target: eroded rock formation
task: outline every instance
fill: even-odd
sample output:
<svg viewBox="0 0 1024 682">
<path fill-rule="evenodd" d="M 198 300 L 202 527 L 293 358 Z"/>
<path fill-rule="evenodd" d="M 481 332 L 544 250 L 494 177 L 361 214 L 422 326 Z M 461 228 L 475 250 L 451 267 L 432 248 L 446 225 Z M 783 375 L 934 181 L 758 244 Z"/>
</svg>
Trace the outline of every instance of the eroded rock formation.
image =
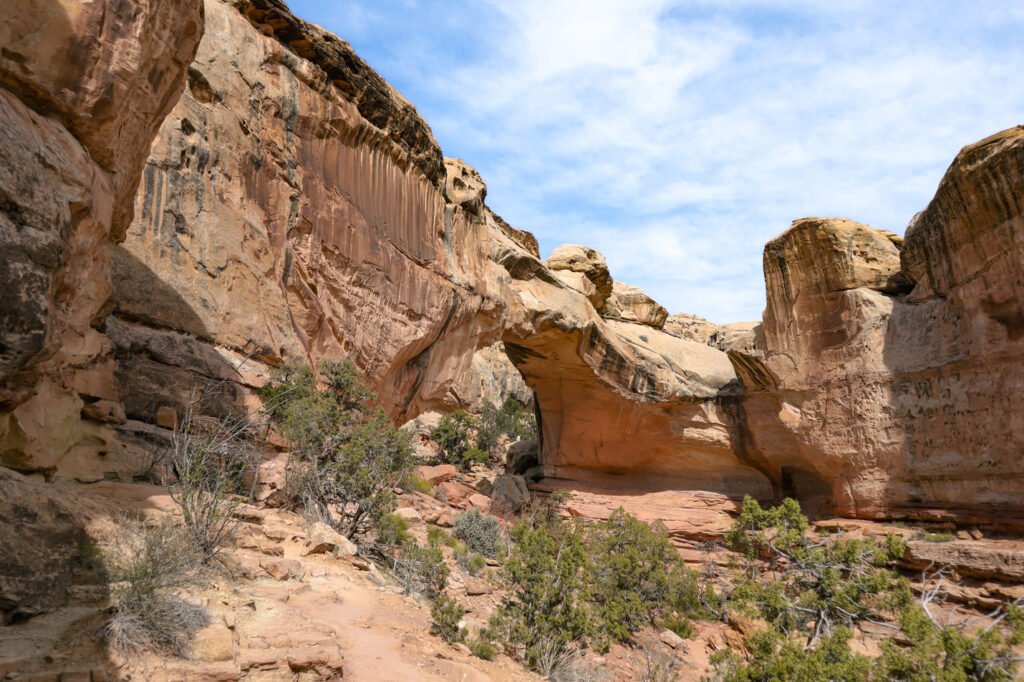
<svg viewBox="0 0 1024 682">
<path fill-rule="evenodd" d="M 25 472 L 91 479 L 119 471 L 119 443 L 107 424 L 122 419 L 113 380 L 112 346 L 99 329 L 110 292 L 110 251 L 132 220 L 132 202 L 153 134 L 183 89 L 185 72 L 202 33 L 203 7 L 184 0 L 99 1 L 90 3 L 13 0 L 0 17 L 0 169 L 0 358 L 0 463 Z"/>
<path fill-rule="evenodd" d="M 844 219 L 802 219 L 766 246 L 764 260 L 768 304 L 763 322 L 717 326 L 689 315 L 665 319 L 649 296 L 612 285 L 603 256 L 580 246 L 560 247 L 546 264 L 516 262 L 513 285 L 526 316 L 506 332 L 506 347 L 536 393 L 544 423 L 541 462 L 550 476 L 567 480 L 547 486 L 580 488 L 588 479 L 599 496 L 618 486 L 626 500 L 656 477 L 664 487 L 684 491 L 794 495 L 816 511 L 866 518 L 897 517 L 943 519 L 1019 528 L 1024 514 L 1019 457 L 1024 441 L 1024 424 L 1018 423 L 1022 385 L 1022 264 L 1024 129 L 1017 127 L 965 148 L 954 161 L 931 203 L 912 223 L 905 238 Z"/>
<path fill-rule="evenodd" d="M 1024 424 L 1019 421 L 1024 371 L 1020 363 L 1024 253 L 1020 244 L 1024 228 L 1024 176 L 1024 129 L 1015 127 L 966 148 L 954 160 L 930 204 L 912 222 L 904 239 L 846 221 L 800 221 L 765 248 L 765 268 L 769 299 L 760 353 L 733 353 L 748 390 L 744 403 L 752 446 L 769 461 L 783 490 L 803 496 L 830 496 L 838 513 L 863 517 L 900 516 L 970 520 L 999 525 L 1019 525 L 1024 512 L 1019 457 L 1024 441 Z"/>
<path fill-rule="evenodd" d="M 234 409 L 280 362 L 352 356 L 366 372 L 395 420 L 535 393 L 542 426 L 539 460 L 549 484 L 714 494 L 716 510 L 747 493 L 765 498 L 786 493 L 849 516 L 928 515 L 1003 522 L 1024 515 L 1017 461 L 1024 439 L 1019 396 L 1024 383 L 1021 251 L 1024 132 L 1018 127 L 968 147 L 956 158 L 933 200 L 901 237 L 843 219 L 802 219 L 765 247 L 767 306 L 763 322 L 719 326 L 693 316 L 671 315 L 640 289 L 614 281 L 603 256 L 585 246 L 565 245 L 542 262 L 534 237 L 510 226 L 486 206 L 486 183 L 466 162 L 445 158 L 416 109 L 358 57 L 347 43 L 294 17 L 280 0 L 149 2 L 46 5 L 20 0 L 1 22 L 0 242 L 6 250 L 0 273 L 8 285 L 0 302 L 0 455 L 4 464 L 28 473 L 87 481 L 131 474 L 133 465 L 112 427 L 134 433 L 180 408 L 194 385 L 223 378 L 230 387 L 218 409 Z"/>
<path fill-rule="evenodd" d="M 351 356 L 372 380 L 389 412 L 401 421 L 424 410 L 464 407 L 509 381 L 488 355 L 478 357 L 475 366 L 490 377 L 472 377 L 475 350 L 498 340 L 506 274 L 488 259 L 488 226 L 484 216 L 485 185 L 476 172 L 456 159 L 445 161 L 429 129 L 416 110 L 339 39 L 292 16 L 281 2 L 258 0 L 242 5 L 208 0 L 206 35 L 189 70 L 189 87 L 158 133 L 136 201 L 136 218 L 115 260 L 115 312 L 108 322 L 118 347 L 120 385 L 129 417 L 150 421 L 161 406 L 180 406 L 192 384 L 225 377 L 247 386 L 259 385 L 269 364 Z"/>
<path fill-rule="evenodd" d="M 513 296 L 507 314 L 505 349 L 534 392 L 542 419 L 541 462 L 547 476 L 607 489 L 609 476 L 615 477 L 624 493 L 631 487 L 648 489 L 654 480 L 661 490 L 710 490 L 770 497 L 771 483 L 758 469 L 742 459 L 736 417 L 740 386 L 727 354 L 708 345 L 672 336 L 654 326 L 649 311 L 657 307 L 642 291 L 628 289 L 640 313 L 627 322 L 620 306 L 602 316 L 595 304 L 607 311 L 606 302 L 616 295 L 602 255 L 578 245 L 560 247 L 544 262 L 507 243 L 493 255 L 511 273 Z"/>
</svg>

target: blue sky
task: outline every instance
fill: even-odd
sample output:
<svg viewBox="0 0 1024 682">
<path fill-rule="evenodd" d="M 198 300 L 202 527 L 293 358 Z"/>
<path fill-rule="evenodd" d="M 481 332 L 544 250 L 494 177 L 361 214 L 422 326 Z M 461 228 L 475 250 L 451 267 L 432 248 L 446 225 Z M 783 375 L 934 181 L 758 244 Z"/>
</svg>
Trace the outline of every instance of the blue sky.
<svg viewBox="0 0 1024 682">
<path fill-rule="evenodd" d="M 293 12 L 338 34 L 416 106 L 432 128 L 446 156 L 459 156 L 480 171 L 488 185 L 488 205 L 514 225 L 534 232 L 545 255 L 561 242 L 589 244 L 606 254 L 614 278 L 643 288 L 672 312 L 696 313 L 720 323 L 760 318 L 764 303 L 761 255 L 764 243 L 801 216 L 842 216 L 903 234 L 909 219 L 926 205 L 958 148 L 1024 120 L 1024 2 L 820 0 L 444 0 L 292 0 Z"/>
</svg>

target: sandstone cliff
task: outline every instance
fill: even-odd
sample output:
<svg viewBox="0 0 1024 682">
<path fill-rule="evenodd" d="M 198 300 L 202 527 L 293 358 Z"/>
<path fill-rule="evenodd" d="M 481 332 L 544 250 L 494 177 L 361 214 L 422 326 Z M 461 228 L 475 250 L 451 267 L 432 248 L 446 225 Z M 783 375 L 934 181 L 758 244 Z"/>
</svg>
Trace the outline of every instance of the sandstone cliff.
<svg viewBox="0 0 1024 682">
<path fill-rule="evenodd" d="M 905 239 L 844 220 L 800 221 L 765 248 L 765 268 L 768 296 L 761 364 L 755 354 L 733 354 L 739 365 L 755 370 L 745 374 L 747 428 L 758 454 L 771 460 L 782 489 L 801 495 L 830 496 L 838 512 L 853 516 L 942 516 L 1000 524 L 1018 524 L 1024 515 L 1019 457 L 1024 439 L 1021 411 L 1022 293 L 1024 214 L 1024 130 L 1018 126 L 963 149 L 953 162 L 929 205 L 910 224 Z"/>
<path fill-rule="evenodd" d="M 568 244 L 542 262 L 532 235 L 511 227 L 487 208 L 484 179 L 463 161 L 445 158 L 418 112 L 341 40 L 294 17 L 279 0 L 207 1 L 204 6 L 153 0 L 122 16 L 123 6 L 22 3 L 0 23 L 3 135 L 0 163 L 2 275 L 8 285 L 0 302 L 0 455 L 5 465 L 30 473 L 85 481 L 130 476 L 138 467 L 111 426 L 155 421 L 162 408 L 179 408 L 194 384 L 226 378 L 230 387 L 219 409 L 234 409 L 280 362 L 351 356 L 366 371 L 394 419 L 535 394 L 542 430 L 540 461 L 548 480 L 611 490 L 617 485 L 723 496 L 793 494 L 848 516 L 929 515 L 1004 521 L 1022 514 L 1015 460 L 1024 436 L 1019 414 L 1021 337 L 1021 128 L 1010 130 L 967 148 L 956 158 L 934 199 L 901 238 L 845 219 L 803 219 L 765 247 L 767 305 L 763 322 L 721 326 L 668 312 L 642 291 L 613 279 L 600 253 Z"/>
<path fill-rule="evenodd" d="M 13 0 L 0 18 L 0 163 L 0 377 L 0 464 L 50 477 L 60 468 L 69 477 L 97 478 L 117 469 L 120 445 L 106 423 L 121 418 L 113 376 L 112 347 L 100 330 L 110 289 L 111 245 L 122 237 L 132 218 L 132 201 L 154 133 L 184 87 L 184 75 L 202 33 L 203 8 L 185 0 L 140 0 L 134 3 L 99 1 L 90 3 Z"/>
<path fill-rule="evenodd" d="M 506 330 L 507 351 L 535 391 L 544 425 L 540 456 L 548 486 L 588 489 L 604 501 L 579 497 L 580 508 L 612 507 L 641 493 L 638 509 L 655 502 L 651 490 L 797 496 L 812 510 L 849 516 L 942 519 L 1019 528 L 1024 517 L 1019 459 L 1024 431 L 1018 419 L 1022 382 L 1021 254 L 1024 129 L 1017 127 L 965 148 L 955 159 L 930 205 L 910 224 L 905 241 L 897 235 L 843 219 L 803 218 L 765 247 L 764 266 L 768 303 L 763 322 L 718 326 L 692 316 L 666 316 L 644 293 L 612 281 L 602 255 L 586 247 L 560 246 L 544 264 L 520 254 L 509 268 L 523 316 Z"/>
<path fill-rule="evenodd" d="M 484 186 L 476 172 L 453 159 L 446 164 L 429 128 L 416 110 L 339 39 L 292 16 L 283 3 L 262 0 L 241 4 L 208 0 L 206 35 L 189 70 L 188 89 L 157 134 L 136 201 L 136 218 L 115 258 L 114 312 L 106 323 L 118 350 L 119 383 L 129 417 L 151 422 L 160 406 L 180 406 L 191 385 L 212 378 L 227 378 L 248 386 L 259 385 L 267 364 L 352 356 L 374 382 L 389 412 L 401 421 L 426 409 L 466 407 L 475 350 L 499 340 L 504 273 L 488 259 L 488 230 L 483 211 Z"/>
</svg>

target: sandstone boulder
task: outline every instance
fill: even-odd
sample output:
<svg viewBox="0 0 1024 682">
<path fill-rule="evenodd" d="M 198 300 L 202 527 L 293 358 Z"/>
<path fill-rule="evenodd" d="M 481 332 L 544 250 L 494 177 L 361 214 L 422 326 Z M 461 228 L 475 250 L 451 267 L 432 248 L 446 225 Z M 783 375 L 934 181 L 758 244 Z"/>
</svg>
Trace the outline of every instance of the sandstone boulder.
<svg viewBox="0 0 1024 682">
<path fill-rule="evenodd" d="M 431 466 L 420 466 L 416 468 L 417 475 L 424 480 L 429 481 L 432 485 L 437 485 L 453 479 L 458 476 L 458 469 L 450 464 L 442 464 Z"/>
<path fill-rule="evenodd" d="M 289 580 L 301 580 L 305 573 L 301 563 L 295 560 L 280 558 L 262 560 L 260 566 L 272 577 L 276 580 L 282 581 Z"/>
<path fill-rule="evenodd" d="M 682 313 L 667 316 L 663 329 L 666 333 L 700 343 L 707 343 L 710 337 L 719 329 L 718 325 L 700 316 Z"/>
<path fill-rule="evenodd" d="M 556 276 L 560 278 L 564 283 L 585 296 L 595 308 L 601 308 L 612 292 L 613 282 L 604 256 L 592 248 L 578 245 L 567 244 L 555 248 L 543 264 Z"/>
<path fill-rule="evenodd" d="M 394 512 L 395 515 L 403 520 L 411 527 L 423 526 L 424 521 L 419 511 L 411 507 L 403 507 Z"/>
<path fill-rule="evenodd" d="M 668 317 L 668 311 L 639 288 L 616 281 L 613 285 L 612 293 L 604 304 L 599 310 L 603 317 L 617 319 L 644 325 L 659 329 L 664 326 Z"/>
<path fill-rule="evenodd" d="M 306 547 L 307 545 L 306 555 L 330 553 L 337 556 L 348 557 L 354 556 L 358 551 L 356 545 L 325 523 L 317 521 L 310 526 L 307 536 Z"/>
<path fill-rule="evenodd" d="M 507 474 L 496 477 L 490 495 L 492 499 L 492 505 L 495 509 L 506 510 L 513 513 L 519 512 L 529 504 L 531 497 L 524 476 Z"/>
<path fill-rule="evenodd" d="M 539 463 L 538 455 L 539 455 L 537 440 L 522 440 L 511 444 L 508 449 L 506 455 L 506 473 L 520 476 Z"/>
</svg>

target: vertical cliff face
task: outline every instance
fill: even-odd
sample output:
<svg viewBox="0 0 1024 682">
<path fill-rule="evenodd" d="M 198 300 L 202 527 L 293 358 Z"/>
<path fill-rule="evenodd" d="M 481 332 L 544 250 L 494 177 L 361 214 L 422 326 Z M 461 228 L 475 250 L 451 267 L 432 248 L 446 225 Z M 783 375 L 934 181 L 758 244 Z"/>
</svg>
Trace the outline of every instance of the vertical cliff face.
<svg viewBox="0 0 1024 682">
<path fill-rule="evenodd" d="M 207 33 L 189 70 L 188 90 L 158 132 L 136 201 L 136 218 L 115 260 L 115 308 L 107 323 L 118 349 L 120 383 L 129 416 L 151 421 L 160 405 L 178 406 L 191 385 L 207 378 L 230 378 L 242 385 L 258 385 L 268 363 L 352 356 L 374 382 L 390 414 L 401 421 L 425 409 L 464 407 L 457 385 L 467 381 L 476 349 L 498 340 L 505 272 L 488 260 L 488 228 L 482 212 L 485 188 L 474 171 L 453 159 L 447 167 L 429 129 L 413 108 L 339 39 L 293 17 L 282 3 L 207 1 Z"/>
<path fill-rule="evenodd" d="M 98 328 L 110 293 L 110 248 L 122 236 L 132 217 L 132 201 L 154 132 L 183 89 L 185 72 L 202 34 L 203 8 L 182 0 L 99 1 L 90 3 L 13 0 L 0 18 L 0 173 L 0 283 L 0 463 L 23 471 L 89 478 L 118 470 L 118 444 L 106 424 L 120 418 L 113 378 L 112 348 Z"/>
<path fill-rule="evenodd" d="M 751 442 L 786 492 L 829 502 L 842 514 L 857 516 L 946 515 L 966 519 L 1007 522 L 1024 517 L 1018 470 L 1024 427 L 1020 419 L 1022 311 L 1020 301 L 1024 263 L 1021 250 L 1024 131 L 1017 127 L 965 148 L 955 159 L 930 204 L 911 224 L 904 239 L 845 220 L 802 220 L 765 248 L 765 271 L 768 299 L 762 343 L 732 354 L 747 389 L 744 403 Z"/>
</svg>

